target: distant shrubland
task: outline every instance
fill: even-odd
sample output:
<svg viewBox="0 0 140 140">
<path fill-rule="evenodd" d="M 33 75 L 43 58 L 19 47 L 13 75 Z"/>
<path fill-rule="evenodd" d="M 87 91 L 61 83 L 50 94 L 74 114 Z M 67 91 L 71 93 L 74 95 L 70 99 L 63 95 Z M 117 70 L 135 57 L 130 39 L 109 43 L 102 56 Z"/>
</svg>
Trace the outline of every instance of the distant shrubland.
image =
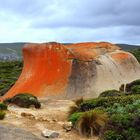
<svg viewBox="0 0 140 140">
<path fill-rule="evenodd" d="M 128 52 L 132 53 L 137 59 L 139 63 L 140 61 L 140 49 L 133 49 Z"/>
<path fill-rule="evenodd" d="M 4 95 L 14 83 L 15 83 L 19 76 L 21 72 L 23 65 L 22 61 L 0 61 L 0 96 Z"/>
</svg>

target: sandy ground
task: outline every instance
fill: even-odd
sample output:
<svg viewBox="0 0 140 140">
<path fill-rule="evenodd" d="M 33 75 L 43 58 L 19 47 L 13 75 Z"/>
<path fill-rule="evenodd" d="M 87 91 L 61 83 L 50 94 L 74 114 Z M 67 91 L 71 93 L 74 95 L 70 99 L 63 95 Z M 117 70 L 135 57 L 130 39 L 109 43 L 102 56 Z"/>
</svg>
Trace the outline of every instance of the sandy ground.
<svg viewBox="0 0 140 140">
<path fill-rule="evenodd" d="M 56 131 L 60 133 L 60 135 L 57 139 L 56 137 L 55 140 L 97 140 L 97 138 L 90 138 L 90 139 L 79 136 L 79 135 L 76 131 L 72 129 L 71 131 L 67 132 L 63 128 L 64 121 L 65 122 L 67 122 L 67 113 L 70 106 L 74 104 L 72 101 L 68 100 L 49 100 L 45 101 L 43 100 L 41 101 L 42 105 L 41 109 L 30 108 L 30 109 L 21 108 L 14 106 L 9 106 L 8 109 L 6 117 L 4 120 L 0 121 L 0 123 L 8 124 L 12 124 L 18 127 L 22 128 L 31 132 L 41 139 L 46 139 L 48 138 L 43 138 L 41 135 L 42 130 L 47 129 L 45 128 Z M 21 113 L 31 114 L 32 115 L 28 117 L 21 116 Z"/>
</svg>

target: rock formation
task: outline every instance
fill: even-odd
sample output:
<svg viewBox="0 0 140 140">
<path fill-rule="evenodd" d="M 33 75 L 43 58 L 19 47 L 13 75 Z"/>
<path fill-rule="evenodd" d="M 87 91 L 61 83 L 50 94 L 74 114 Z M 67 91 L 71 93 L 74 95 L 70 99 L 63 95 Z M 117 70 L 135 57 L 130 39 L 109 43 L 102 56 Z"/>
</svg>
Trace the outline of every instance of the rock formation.
<svg viewBox="0 0 140 140">
<path fill-rule="evenodd" d="M 16 127 L 12 125 L 2 124 L 0 124 L 0 140 L 43 140 L 45 139 L 41 139 L 37 137 L 31 133 L 23 129 Z"/>
<path fill-rule="evenodd" d="M 81 43 L 65 45 L 59 43 L 55 43 L 51 43 L 35 44 L 27 44 L 23 49 L 24 67 L 20 77 L 13 87 L 10 89 L 4 97 L 5 98 L 13 96 L 18 93 L 30 93 L 34 95 L 39 97 L 56 98 L 66 99 L 67 98 L 86 97 L 86 98 L 90 97 L 94 97 L 98 96 L 100 92 L 109 89 L 119 89 L 121 84 L 130 82 L 136 79 L 140 78 L 140 66 L 135 57 L 131 54 L 122 50 L 117 46 L 110 43 L 104 42 L 94 43 L 90 42 L 86 43 Z"/>
</svg>

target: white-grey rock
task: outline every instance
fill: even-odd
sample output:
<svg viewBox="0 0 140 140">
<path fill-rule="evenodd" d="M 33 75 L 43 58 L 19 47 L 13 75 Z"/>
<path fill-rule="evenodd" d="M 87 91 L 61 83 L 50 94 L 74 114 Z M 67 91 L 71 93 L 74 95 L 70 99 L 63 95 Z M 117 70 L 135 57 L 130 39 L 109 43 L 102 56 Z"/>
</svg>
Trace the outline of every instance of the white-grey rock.
<svg viewBox="0 0 140 140">
<path fill-rule="evenodd" d="M 46 129 L 42 131 L 42 135 L 47 138 L 57 138 L 59 135 L 59 133 L 55 131 L 47 129 Z"/>
<path fill-rule="evenodd" d="M 66 132 L 71 131 L 72 127 L 72 122 L 65 122 L 63 125 L 63 129 L 67 130 L 66 131 Z"/>
</svg>

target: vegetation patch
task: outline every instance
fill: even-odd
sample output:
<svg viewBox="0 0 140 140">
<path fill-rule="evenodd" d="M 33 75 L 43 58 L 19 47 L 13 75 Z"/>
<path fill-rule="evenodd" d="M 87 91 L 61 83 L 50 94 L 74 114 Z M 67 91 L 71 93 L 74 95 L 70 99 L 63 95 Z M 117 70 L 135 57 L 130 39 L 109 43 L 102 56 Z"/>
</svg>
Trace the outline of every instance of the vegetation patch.
<svg viewBox="0 0 140 140">
<path fill-rule="evenodd" d="M 120 96 L 121 95 L 120 91 L 114 90 L 108 90 L 103 92 L 98 96 L 101 97 L 109 97 Z"/>
<path fill-rule="evenodd" d="M 1 110 L 0 111 L 0 120 L 3 120 L 4 119 L 6 114 L 5 111 Z"/>
<path fill-rule="evenodd" d="M 89 137 L 98 135 L 101 140 L 139 140 L 140 136 L 139 131 L 140 133 L 140 80 L 136 80 L 132 82 L 127 84 L 127 93 L 123 93 L 122 91 L 111 90 L 101 93 L 99 97 L 97 98 L 86 100 L 84 100 L 77 105 L 74 112 L 74 108 L 70 115 L 68 120 L 73 122 L 74 128 L 76 128 L 80 134 Z M 129 90 L 129 95 L 128 93 Z"/>
<path fill-rule="evenodd" d="M 130 50 L 130 52 L 131 53 L 137 58 L 138 62 L 140 62 L 140 49 L 134 49 Z"/>
<path fill-rule="evenodd" d="M 40 102 L 38 101 L 37 97 L 33 96 L 32 94 L 26 93 L 22 93 L 18 94 L 11 98 L 5 100 L 4 103 L 9 104 L 14 104 L 21 107 L 28 108 L 31 106 L 34 106 L 36 108 L 40 108 L 41 106 Z"/>
<path fill-rule="evenodd" d="M 0 110 L 7 110 L 7 105 L 3 103 L 0 102 Z"/>
<path fill-rule="evenodd" d="M 125 94 L 133 94 L 132 88 L 135 86 L 140 86 L 140 79 L 138 79 L 134 81 L 126 84 L 127 85 L 122 84 L 120 88 L 120 91 L 125 92 L 127 93 Z M 134 94 L 135 94 L 135 93 L 134 92 Z"/>
<path fill-rule="evenodd" d="M 21 72 L 23 65 L 22 61 L 0 61 L 0 96 L 3 96 L 14 84 L 18 78 Z"/>
</svg>

